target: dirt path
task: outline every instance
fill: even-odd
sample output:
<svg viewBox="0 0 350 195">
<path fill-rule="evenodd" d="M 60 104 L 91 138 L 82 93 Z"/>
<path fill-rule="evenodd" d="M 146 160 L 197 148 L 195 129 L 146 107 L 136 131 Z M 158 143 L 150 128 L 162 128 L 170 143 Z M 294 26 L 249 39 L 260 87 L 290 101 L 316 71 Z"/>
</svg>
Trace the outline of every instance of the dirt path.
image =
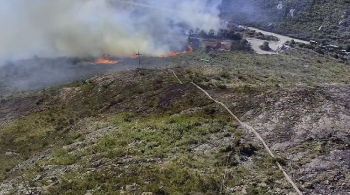
<svg viewBox="0 0 350 195">
<path fill-rule="evenodd" d="M 261 54 L 278 54 L 278 50 L 288 41 L 294 40 L 295 42 L 299 43 L 310 44 L 310 42 L 298 39 L 297 39 L 283 35 L 278 34 L 262 30 L 252 27 L 243 27 L 250 30 L 255 30 L 253 31 L 259 32 L 265 35 L 268 35 L 277 37 L 280 40 L 278 41 L 266 41 L 269 42 L 270 48 L 274 51 L 265 51 L 259 48 L 265 42 L 265 40 L 263 40 L 255 38 L 246 38 L 248 42 L 249 42 L 256 53 Z"/>
<path fill-rule="evenodd" d="M 246 123 L 242 122 L 225 104 L 215 99 L 205 90 L 195 83 L 191 81 L 191 84 L 201 91 L 210 99 L 216 103 L 220 105 L 231 115 L 234 120 L 238 122 L 241 126 L 250 132 L 254 134 L 264 147 L 267 152 L 271 157 L 275 159 L 276 157 L 270 148 L 265 141 L 257 131 L 251 126 Z M 303 194 L 300 190 L 297 185 L 288 174 L 282 166 L 277 160 L 275 163 L 280 171 L 281 171 L 286 179 L 291 185 L 294 189 L 295 191 L 298 195 L 302 195 Z M 179 78 L 174 71 L 171 70 L 171 71 L 176 79 L 180 84 L 184 84 L 183 83 Z"/>
</svg>

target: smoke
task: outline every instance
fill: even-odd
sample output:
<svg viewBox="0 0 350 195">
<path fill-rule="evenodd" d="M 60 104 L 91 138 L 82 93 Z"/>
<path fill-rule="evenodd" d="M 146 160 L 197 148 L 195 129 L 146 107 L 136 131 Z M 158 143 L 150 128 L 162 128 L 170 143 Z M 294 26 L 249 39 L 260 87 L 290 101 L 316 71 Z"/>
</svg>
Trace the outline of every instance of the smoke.
<svg viewBox="0 0 350 195">
<path fill-rule="evenodd" d="M 199 28 L 206 31 L 219 28 L 220 24 L 219 13 L 219 7 L 221 0 L 123 0 L 23 0 L 14 0 L 8 1 L 2 0 L 0 8 L 0 60 L 30 58 L 34 56 L 45 57 L 74 56 L 74 57 L 97 56 L 108 54 L 116 56 L 129 56 L 139 51 L 146 55 L 155 56 L 161 55 L 175 49 L 181 49 L 184 45 L 187 38 L 185 34 L 186 30 Z"/>
<path fill-rule="evenodd" d="M 221 8 L 223 17 L 234 21 L 238 23 L 258 23 L 271 22 L 273 19 L 272 15 L 275 15 L 278 10 L 272 9 L 277 7 L 277 4 L 281 1 L 275 0 L 264 1 L 258 0 L 223 0 L 223 2 Z M 271 14 L 270 11 L 274 12 L 276 13 Z"/>
</svg>

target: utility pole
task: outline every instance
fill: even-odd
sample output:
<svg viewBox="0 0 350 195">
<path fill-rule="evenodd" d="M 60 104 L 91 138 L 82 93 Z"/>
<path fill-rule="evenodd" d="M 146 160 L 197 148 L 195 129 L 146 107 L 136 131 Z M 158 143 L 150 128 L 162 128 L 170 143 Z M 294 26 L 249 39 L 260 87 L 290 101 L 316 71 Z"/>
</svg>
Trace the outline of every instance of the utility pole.
<svg viewBox="0 0 350 195">
<path fill-rule="evenodd" d="M 138 57 L 138 67 L 141 68 L 141 57 L 142 55 L 139 50 L 137 54 L 136 52 L 136 56 Z"/>
</svg>

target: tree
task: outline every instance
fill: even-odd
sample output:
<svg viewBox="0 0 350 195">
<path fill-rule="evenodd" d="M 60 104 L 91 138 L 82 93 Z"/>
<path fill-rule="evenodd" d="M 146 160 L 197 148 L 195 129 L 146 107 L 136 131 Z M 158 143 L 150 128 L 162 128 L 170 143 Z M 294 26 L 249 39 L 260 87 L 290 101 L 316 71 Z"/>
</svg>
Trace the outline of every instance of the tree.
<svg viewBox="0 0 350 195">
<path fill-rule="evenodd" d="M 216 30 L 213 29 L 209 30 L 208 35 L 210 38 L 214 38 L 215 36 L 215 31 Z"/>
<path fill-rule="evenodd" d="M 199 32 L 199 36 L 203 38 L 207 38 L 208 35 L 207 34 L 204 30 L 202 30 Z"/>
<path fill-rule="evenodd" d="M 230 31 L 229 34 L 229 39 L 236 40 L 242 40 L 243 36 L 239 33 L 233 32 L 235 31 Z"/>
</svg>

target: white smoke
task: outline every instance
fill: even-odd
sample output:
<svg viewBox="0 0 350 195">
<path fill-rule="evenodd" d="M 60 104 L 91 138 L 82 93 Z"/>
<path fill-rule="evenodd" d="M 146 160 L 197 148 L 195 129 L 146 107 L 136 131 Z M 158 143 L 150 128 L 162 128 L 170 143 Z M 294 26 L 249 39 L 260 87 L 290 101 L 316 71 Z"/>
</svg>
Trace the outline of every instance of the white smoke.
<svg viewBox="0 0 350 195">
<path fill-rule="evenodd" d="M 129 56 L 139 51 L 147 55 L 157 56 L 174 49 L 180 49 L 186 41 L 183 29 L 202 29 L 206 31 L 219 28 L 220 23 L 218 7 L 222 0 L 113 0 L 0 0 L 0 60 L 8 59 L 29 58 L 34 56 L 45 57 L 72 56 L 99 56 L 105 54 L 120 56 Z"/>
</svg>

